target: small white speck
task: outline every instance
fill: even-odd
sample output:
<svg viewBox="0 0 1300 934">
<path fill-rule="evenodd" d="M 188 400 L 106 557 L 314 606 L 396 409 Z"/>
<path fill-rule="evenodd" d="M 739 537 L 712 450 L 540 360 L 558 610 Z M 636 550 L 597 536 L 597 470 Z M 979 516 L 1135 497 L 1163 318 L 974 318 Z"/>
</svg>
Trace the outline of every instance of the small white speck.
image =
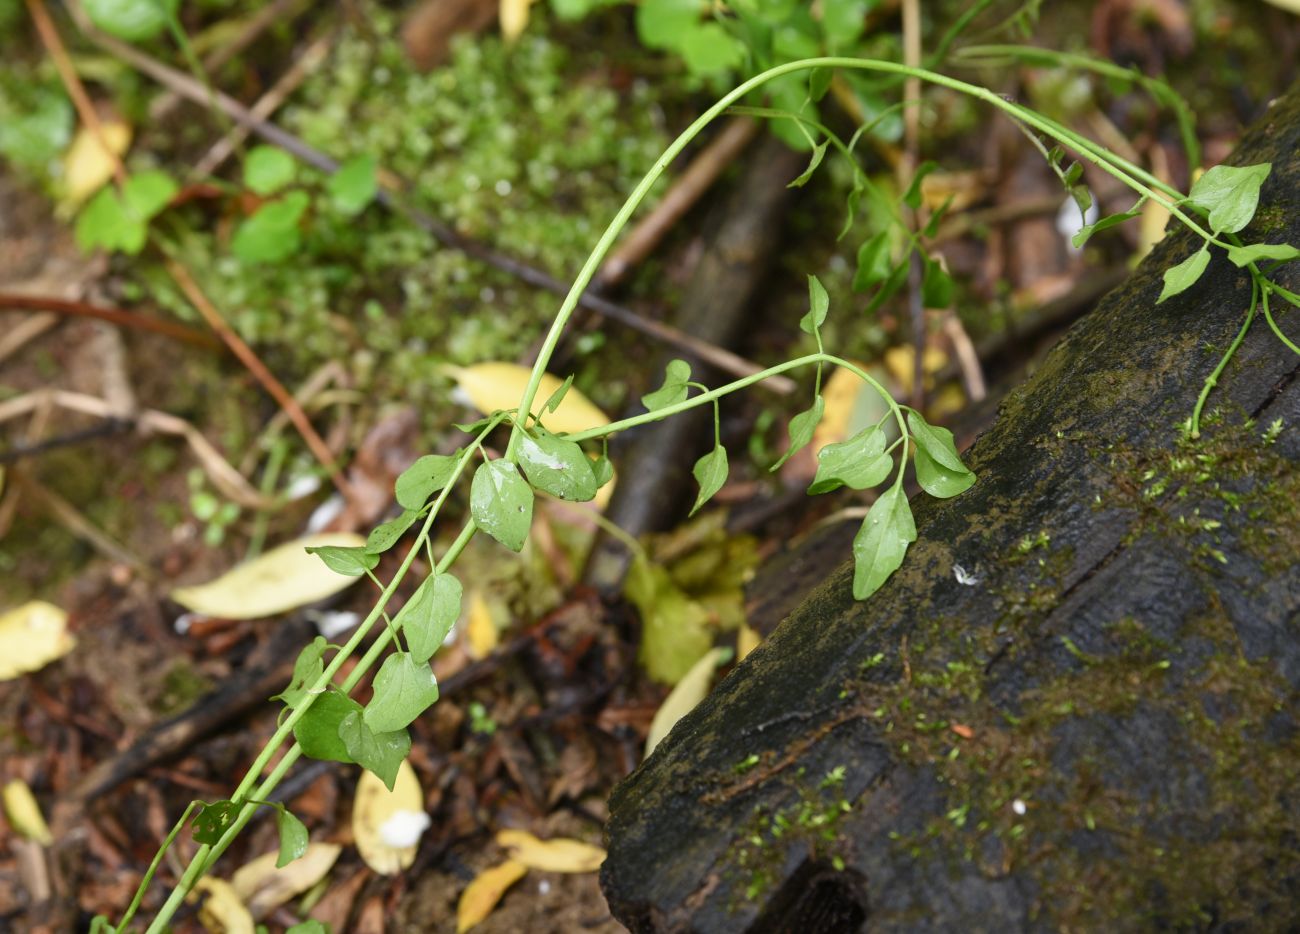
<svg viewBox="0 0 1300 934">
<path fill-rule="evenodd" d="M 198 618 L 198 614 L 192 613 L 184 613 L 175 620 L 174 625 L 174 629 L 177 634 L 182 635 L 186 635 L 193 623 Z"/>
<path fill-rule="evenodd" d="M 1068 250 L 1072 253 L 1077 253 L 1082 250 L 1073 246 L 1072 238 L 1083 226 L 1093 224 L 1097 221 L 1099 214 L 1095 195 L 1081 222 L 1078 206 L 1072 197 L 1066 198 L 1059 209 L 1056 220 L 1056 227 L 1059 233 L 1066 241 Z"/>
<path fill-rule="evenodd" d="M 955 578 L 958 583 L 965 586 L 974 586 L 978 584 L 979 580 L 978 576 L 969 572 L 962 566 L 958 564 L 953 569 Z"/>
<path fill-rule="evenodd" d="M 395 848 L 403 848 L 415 845 L 423 833 L 431 825 L 431 820 L 427 814 L 421 811 L 397 811 L 379 827 L 379 837 L 385 845 Z"/>
<path fill-rule="evenodd" d="M 307 520 L 306 526 L 307 532 L 317 532 L 324 528 L 334 519 L 341 514 L 345 506 L 345 502 L 340 494 L 334 494 L 314 510 Z"/>
<path fill-rule="evenodd" d="M 499 196 L 504 197 L 509 195 L 512 191 L 512 185 L 507 179 L 501 179 L 496 182 L 494 186 L 494 190 Z"/>
<path fill-rule="evenodd" d="M 538 885 L 538 893 L 541 895 L 547 895 L 551 889 L 551 883 L 547 880 L 541 880 Z"/>
<path fill-rule="evenodd" d="M 1024 801 L 1017 798 L 1012 803 L 1012 809 L 1015 814 L 1022 816 L 1025 814 L 1027 809 Z"/>
<path fill-rule="evenodd" d="M 320 488 L 321 482 L 319 477 L 307 473 L 292 480 L 286 490 L 287 499 L 296 500 L 308 496 Z"/>
<path fill-rule="evenodd" d="M 360 620 L 359 614 L 351 611 L 319 611 L 306 614 L 309 619 L 314 622 L 320 635 L 330 640 L 355 627 Z"/>
</svg>

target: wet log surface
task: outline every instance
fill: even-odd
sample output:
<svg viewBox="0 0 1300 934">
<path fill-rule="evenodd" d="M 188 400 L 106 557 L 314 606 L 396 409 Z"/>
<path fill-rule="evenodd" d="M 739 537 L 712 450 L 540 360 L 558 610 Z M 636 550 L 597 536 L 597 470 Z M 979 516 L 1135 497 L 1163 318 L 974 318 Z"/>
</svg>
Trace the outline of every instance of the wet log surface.
<svg viewBox="0 0 1300 934">
<path fill-rule="evenodd" d="M 956 500 L 914 502 L 919 537 L 900 571 L 866 604 L 850 597 L 851 567 L 827 563 L 804 601 L 613 794 L 602 883 L 613 911 L 633 931 L 700 931 L 1295 929 L 1300 921 L 1300 372 L 1300 361 L 1257 321 L 1211 399 L 1212 418 L 1200 443 L 1180 442 L 1179 431 L 1205 378 L 1240 326 L 1250 295 L 1249 281 L 1218 252 L 1196 288 L 1157 306 L 1162 271 L 1196 248 L 1191 236 L 1177 232 L 1065 337 L 968 454 L 980 482 Z M 1232 163 L 1274 162 L 1246 242 L 1300 242 L 1300 89 L 1292 89 L 1247 136 Z M 1300 332 L 1300 312 L 1282 308 L 1276 319 L 1293 336 Z M 1276 279 L 1296 291 L 1300 274 L 1292 263 Z M 1276 418 L 1286 427 L 1271 445 L 1260 437 Z"/>
</svg>

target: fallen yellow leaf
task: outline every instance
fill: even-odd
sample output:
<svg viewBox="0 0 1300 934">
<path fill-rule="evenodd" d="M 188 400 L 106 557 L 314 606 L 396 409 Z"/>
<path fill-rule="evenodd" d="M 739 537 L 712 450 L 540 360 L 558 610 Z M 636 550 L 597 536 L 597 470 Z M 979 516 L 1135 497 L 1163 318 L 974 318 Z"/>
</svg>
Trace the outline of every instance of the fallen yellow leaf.
<svg viewBox="0 0 1300 934">
<path fill-rule="evenodd" d="M 78 129 L 64 159 L 65 199 L 74 206 L 82 203 L 112 178 L 119 160 L 129 146 L 133 132 L 125 122 L 118 120 L 107 120 L 100 123 L 103 144 L 94 132 L 84 125 Z"/>
<path fill-rule="evenodd" d="M 499 18 L 501 31 L 503 38 L 507 44 L 512 43 L 526 28 L 529 18 L 529 9 L 531 0 L 499 0 Z"/>
<path fill-rule="evenodd" d="M 743 622 L 737 634 L 737 661 L 742 660 L 760 644 L 762 640 L 760 634 Z"/>
<path fill-rule="evenodd" d="M 913 347 L 909 344 L 892 347 L 884 353 L 884 361 L 886 368 L 899 386 L 904 396 L 911 395 L 914 378 L 915 354 Z M 922 358 L 923 378 L 926 388 L 930 387 L 931 377 L 946 365 L 948 358 L 944 352 L 934 347 L 928 347 L 924 350 Z"/>
<path fill-rule="evenodd" d="M 732 654 L 731 649 L 720 647 L 711 650 L 698 660 L 676 685 L 665 699 L 652 720 L 647 737 L 645 751 L 646 758 L 678 721 L 695 707 L 708 693 L 715 669 L 730 660 Z"/>
<path fill-rule="evenodd" d="M 544 841 L 525 831 L 508 829 L 499 831 L 496 836 L 497 843 L 509 850 L 509 857 L 530 869 L 561 873 L 585 873 L 598 871 L 606 856 L 606 851 L 599 847 L 580 841 L 568 838 L 554 838 Z"/>
<path fill-rule="evenodd" d="M 870 425 L 876 424 L 888 411 L 888 407 L 879 394 L 852 371 L 842 367 L 835 367 L 823 384 L 824 409 L 822 418 L 814 432 L 811 448 L 814 454 L 827 444 L 843 441 Z M 877 368 L 858 363 L 859 366 L 887 386 L 887 376 Z"/>
<path fill-rule="evenodd" d="M 505 362 L 488 362 L 466 367 L 447 365 L 442 368 L 456 380 L 466 402 L 484 413 L 517 407 L 527 385 L 530 373 L 528 368 Z M 542 424 L 554 433 L 576 432 L 609 424 L 609 418 L 579 391 L 571 387 L 554 413 L 542 413 Z M 562 384 L 560 379 L 548 373 L 542 376 L 533 409 L 539 410 Z"/>
<path fill-rule="evenodd" d="M 319 557 L 306 552 L 306 547 L 327 545 L 350 547 L 365 545 L 365 538 L 357 534 L 338 532 L 312 535 L 281 545 L 205 584 L 175 589 L 170 595 L 172 599 L 193 612 L 226 619 L 251 619 L 272 616 L 328 597 L 349 587 L 359 579 L 343 576 L 329 569 Z"/>
<path fill-rule="evenodd" d="M 495 649 L 499 641 L 499 634 L 494 619 L 491 607 L 480 591 L 476 589 L 469 593 L 466 628 L 466 647 L 469 654 L 473 659 L 478 660 L 487 656 Z"/>
<path fill-rule="evenodd" d="M 409 867 L 416 856 L 419 837 L 431 822 L 424 810 L 423 793 L 415 772 L 406 759 L 400 764 L 391 793 L 378 776 L 368 770 L 363 771 L 358 782 L 352 813 L 352 830 L 357 849 L 364 862 L 379 875 L 391 875 Z"/>
<path fill-rule="evenodd" d="M 231 879 L 233 890 L 255 918 L 262 917 L 278 906 L 315 885 L 328 873 L 337 859 L 342 847 L 331 843 L 310 843 L 302 857 L 281 868 L 275 868 L 280 852 L 274 851 L 254 859 L 234 872 Z"/>
<path fill-rule="evenodd" d="M 463 934 L 486 918 L 496 906 L 508 888 L 526 873 L 527 867 L 513 859 L 482 872 L 472 880 L 461 895 L 457 909 L 457 934 Z"/>
<path fill-rule="evenodd" d="M 13 829 L 22 835 L 44 846 L 52 844 L 53 838 L 36 799 L 27 784 L 20 779 L 15 778 L 7 783 L 3 790 L 3 805 L 6 816 Z"/>
<path fill-rule="evenodd" d="M 13 679 L 25 673 L 37 670 L 68 653 L 75 645 L 75 639 L 66 632 L 67 613 L 57 606 L 43 601 L 31 601 L 0 616 L 0 681 Z"/>
<path fill-rule="evenodd" d="M 255 928 L 253 917 L 231 884 L 223 880 L 206 876 L 197 881 L 189 898 L 192 902 L 199 895 L 206 895 L 198 914 L 203 927 L 211 934 L 254 934 Z"/>
</svg>

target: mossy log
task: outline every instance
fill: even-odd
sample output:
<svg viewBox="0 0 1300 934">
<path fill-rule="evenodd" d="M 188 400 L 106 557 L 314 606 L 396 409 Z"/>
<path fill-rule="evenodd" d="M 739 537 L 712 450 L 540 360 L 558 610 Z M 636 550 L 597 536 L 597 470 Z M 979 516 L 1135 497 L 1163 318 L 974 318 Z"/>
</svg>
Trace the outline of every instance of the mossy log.
<svg viewBox="0 0 1300 934">
<path fill-rule="evenodd" d="M 960 498 L 914 502 L 919 537 L 900 571 L 867 603 L 852 601 L 850 566 L 834 567 L 761 648 L 738 666 L 613 794 L 602 883 L 612 910 L 632 931 L 1077 930 L 1188 929 L 1296 930 L 1300 921 L 1300 360 L 1257 320 L 1214 392 L 1203 438 L 1189 443 L 1179 433 L 1205 380 L 1244 321 L 1251 285 L 1219 252 L 1195 289 L 1157 305 L 1162 272 L 1197 248 L 1191 235 L 1173 234 L 1059 344 L 968 453 L 980 481 Z M 1300 89 L 1292 89 L 1247 135 L 1233 163 L 1274 163 L 1246 241 L 1300 244 Z M 1300 334 L 1300 313 L 1284 305 L 1273 316 L 1293 337 Z M 1296 291 L 1300 275 L 1292 263 L 1276 279 Z M 1278 418 L 1284 427 L 1272 441 L 1265 429 Z"/>
</svg>

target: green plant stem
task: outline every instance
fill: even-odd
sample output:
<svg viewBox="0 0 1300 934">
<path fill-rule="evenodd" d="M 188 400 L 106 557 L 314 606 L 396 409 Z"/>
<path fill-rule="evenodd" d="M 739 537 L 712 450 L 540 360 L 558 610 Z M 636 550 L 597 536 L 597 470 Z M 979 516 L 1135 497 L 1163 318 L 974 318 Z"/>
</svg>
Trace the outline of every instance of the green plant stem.
<svg viewBox="0 0 1300 934">
<path fill-rule="evenodd" d="M 1252 291 L 1250 304 L 1245 319 L 1230 345 L 1212 372 L 1207 377 L 1199 394 L 1189 421 L 1189 438 L 1196 439 L 1200 437 L 1200 422 L 1202 413 L 1210 394 L 1217 384 L 1219 377 L 1237 351 L 1245 337 L 1253 321 L 1260 296 L 1260 284 L 1252 275 Z"/>
<path fill-rule="evenodd" d="M 1274 320 L 1271 314 L 1268 297 L 1271 290 L 1266 282 L 1262 289 L 1262 308 L 1266 321 L 1276 337 L 1295 354 L 1300 355 L 1300 349 L 1280 328 Z"/>
</svg>

